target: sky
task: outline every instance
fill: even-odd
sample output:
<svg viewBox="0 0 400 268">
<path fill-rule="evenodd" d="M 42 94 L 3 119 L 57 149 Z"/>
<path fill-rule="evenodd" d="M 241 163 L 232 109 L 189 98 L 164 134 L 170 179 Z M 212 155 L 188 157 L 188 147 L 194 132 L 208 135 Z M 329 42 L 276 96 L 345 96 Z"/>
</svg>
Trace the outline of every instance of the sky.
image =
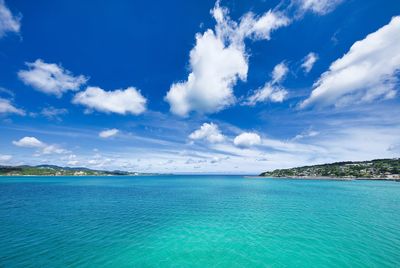
<svg viewBox="0 0 400 268">
<path fill-rule="evenodd" d="M 99 1 L 0 0 L 0 165 L 43 164 L 99 169 L 167 173 L 198 173 L 255 174 L 272 169 L 342 161 L 352 161 L 400 157 L 400 2 L 396 0 L 321 0 L 189 1 L 185 0 L 157 1 Z"/>
</svg>

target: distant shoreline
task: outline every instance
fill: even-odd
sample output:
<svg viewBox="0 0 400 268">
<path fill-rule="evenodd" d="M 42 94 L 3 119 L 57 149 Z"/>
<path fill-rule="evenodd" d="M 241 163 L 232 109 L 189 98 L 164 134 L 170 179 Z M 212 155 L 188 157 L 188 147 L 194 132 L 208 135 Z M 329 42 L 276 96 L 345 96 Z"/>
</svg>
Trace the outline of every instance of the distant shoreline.
<svg viewBox="0 0 400 268">
<path fill-rule="evenodd" d="M 400 182 L 400 178 L 372 178 L 364 177 L 366 178 L 361 177 L 353 178 L 331 177 L 321 176 L 287 176 L 283 177 L 263 176 L 245 176 L 245 178 L 252 178 L 256 179 L 260 178 L 277 179 L 277 180 L 282 179 L 306 180 L 327 180 L 346 181 L 363 180 L 384 181 L 396 181 Z"/>
<path fill-rule="evenodd" d="M 150 176 L 154 176 L 165 175 L 163 174 L 148 174 L 130 175 L 132 174 L 126 175 L 101 174 L 89 175 L 33 175 L 35 174 L 29 175 L 6 175 L 2 174 L 1 173 L 0 178 L 3 177 L 100 177 L 98 176 L 105 177 L 133 177 Z"/>
</svg>

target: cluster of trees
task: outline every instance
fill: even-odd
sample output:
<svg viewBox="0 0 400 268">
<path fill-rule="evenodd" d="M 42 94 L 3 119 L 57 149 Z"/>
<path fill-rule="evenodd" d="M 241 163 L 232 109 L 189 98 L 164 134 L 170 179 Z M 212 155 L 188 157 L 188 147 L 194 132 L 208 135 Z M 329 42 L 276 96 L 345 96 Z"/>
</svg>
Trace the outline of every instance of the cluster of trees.
<svg viewBox="0 0 400 268">
<path fill-rule="evenodd" d="M 8 176 L 19 175 L 26 175 L 49 176 L 67 176 L 84 175 L 88 176 L 97 175 L 133 175 L 133 173 L 126 172 L 120 171 L 111 171 L 93 170 L 85 168 L 71 168 L 54 166 L 50 165 L 36 166 L 29 166 L 0 166 L 0 175 Z"/>
<path fill-rule="evenodd" d="M 340 162 L 329 164 L 309 166 L 300 167 L 288 169 L 279 169 L 269 172 L 262 173 L 261 176 L 274 176 L 278 177 L 293 176 L 318 176 L 341 177 L 384 177 L 388 175 L 400 174 L 400 159 L 378 159 L 378 160 L 355 162 Z"/>
</svg>

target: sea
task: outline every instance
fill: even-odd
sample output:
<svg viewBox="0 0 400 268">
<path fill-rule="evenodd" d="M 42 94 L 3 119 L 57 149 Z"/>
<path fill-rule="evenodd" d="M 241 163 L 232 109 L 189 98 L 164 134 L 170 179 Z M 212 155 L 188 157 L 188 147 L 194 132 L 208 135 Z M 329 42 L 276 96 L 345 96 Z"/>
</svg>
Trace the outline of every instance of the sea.
<svg viewBox="0 0 400 268">
<path fill-rule="evenodd" d="M 169 175 L 171 176 L 96 177 L 0 177 L 0 267 L 227 267 L 400 267 L 400 182 L 388 181 L 352 181 L 249 178 L 242 176 L 213 176 Z"/>
</svg>

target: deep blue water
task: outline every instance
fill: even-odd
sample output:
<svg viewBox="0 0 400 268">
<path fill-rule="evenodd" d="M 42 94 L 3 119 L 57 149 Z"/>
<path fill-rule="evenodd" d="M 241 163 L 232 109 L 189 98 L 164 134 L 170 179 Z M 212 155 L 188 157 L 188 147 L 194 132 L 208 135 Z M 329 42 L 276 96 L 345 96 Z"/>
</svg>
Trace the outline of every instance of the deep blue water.
<svg viewBox="0 0 400 268">
<path fill-rule="evenodd" d="M 0 267 L 400 267 L 400 182 L 302 180 L 252 179 L 236 176 L 156 176 L 152 177 L 0 177 Z"/>
</svg>

